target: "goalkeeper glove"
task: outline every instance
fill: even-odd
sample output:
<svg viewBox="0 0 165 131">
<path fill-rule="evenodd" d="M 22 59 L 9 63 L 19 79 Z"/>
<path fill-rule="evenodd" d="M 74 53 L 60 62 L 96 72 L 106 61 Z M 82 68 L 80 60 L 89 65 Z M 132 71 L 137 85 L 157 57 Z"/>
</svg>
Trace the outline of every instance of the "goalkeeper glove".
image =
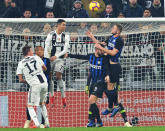
<svg viewBox="0 0 165 131">
<path fill-rule="evenodd" d="M 118 85 L 117 88 L 118 91 L 120 91 L 120 85 Z"/>
<path fill-rule="evenodd" d="M 89 87 L 87 86 L 85 86 L 85 93 L 88 94 L 89 94 Z"/>
</svg>

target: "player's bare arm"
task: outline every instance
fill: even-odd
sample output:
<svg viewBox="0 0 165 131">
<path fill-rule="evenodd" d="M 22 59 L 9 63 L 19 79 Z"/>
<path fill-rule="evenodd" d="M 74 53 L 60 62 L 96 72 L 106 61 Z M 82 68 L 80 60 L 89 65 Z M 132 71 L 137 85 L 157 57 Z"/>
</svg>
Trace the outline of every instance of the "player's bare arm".
<svg viewBox="0 0 165 131">
<path fill-rule="evenodd" d="M 24 83 L 27 84 L 26 80 L 23 79 L 23 75 L 22 74 L 18 74 L 19 81 L 20 83 Z"/>
<path fill-rule="evenodd" d="M 101 44 L 105 46 L 106 45 L 108 44 L 104 42 L 101 42 L 95 38 L 95 36 L 89 31 L 87 31 L 86 34 L 89 38 L 91 38 L 93 42 L 97 44 Z"/>
<path fill-rule="evenodd" d="M 99 44 L 95 44 L 95 47 L 103 51 L 109 55 L 114 56 L 119 52 L 119 50 L 115 48 L 113 50 L 109 50 L 103 47 Z"/>
<path fill-rule="evenodd" d="M 47 68 L 44 64 L 42 67 L 43 71 L 46 71 L 47 69 Z"/>
</svg>

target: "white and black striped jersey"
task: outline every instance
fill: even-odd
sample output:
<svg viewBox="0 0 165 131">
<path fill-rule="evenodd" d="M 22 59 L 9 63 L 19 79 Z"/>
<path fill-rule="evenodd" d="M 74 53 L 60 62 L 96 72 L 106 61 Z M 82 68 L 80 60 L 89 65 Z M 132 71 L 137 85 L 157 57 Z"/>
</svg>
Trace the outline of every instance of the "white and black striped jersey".
<svg viewBox="0 0 165 131">
<path fill-rule="evenodd" d="M 45 44 L 44 57 L 49 58 L 52 56 L 56 56 L 58 58 L 63 58 L 63 56 L 67 53 L 69 48 L 69 44 L 70 38 L 68 34 L 65 34 L 63 31 L 61 34 L 57 34 L 56 31 L 51 31 L 53 32 L 49 33 L 46 39 Z"/>
<path fill-rule="evenodd" d="M 29 56 L 24 58 L 19 62 L 16 73 L 17 75 L 21 74 L 25 76 L 25 79 L 30 86 L 34 86 L 39 84 L 42 83 L 40 84 L 44 83 L 47 83 L 47 80 L 45 75 L 44 74 L 42 67 L 44 64 L 44 63 L 40 57 L 36 56 Z"/>
</svg>

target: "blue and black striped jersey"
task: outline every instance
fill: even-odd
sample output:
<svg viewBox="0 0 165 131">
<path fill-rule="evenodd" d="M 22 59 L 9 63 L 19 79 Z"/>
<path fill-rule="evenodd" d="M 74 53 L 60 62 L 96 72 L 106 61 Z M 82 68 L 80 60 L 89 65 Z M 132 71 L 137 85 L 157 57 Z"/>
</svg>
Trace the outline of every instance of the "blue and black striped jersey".
<svg viewBox="0 0 165 131">
<path fill-rule="evenodd" d="M 99 82 L 97 81 L 102 81 L 104 82 L 105 77 L 108 73 L 109 75 L 109 66 L 108 57 L 104 55 L 100 57 L 96 57 L 95 54 L 83 55 L 73 55 L 69 54 L 68 56 L 71 58 L 75 58 L 84 60 L 88 60 L 90 65 L 90 70 L 89 68 L 91 78 L 91 82 L 94 83 Z"/>
<path fill-rule="evenodd" d="M 42 59 L 44 63 L 47 68 L 47 69 L 44 73 L 49 83 L 49 81 L 50 77 L 49 79 L 51 66 L 50 64 L 50 60 L 47 58 L 43 57 Z"/>
<path fill-rule="evenodd" d="M 114 37 L 113 35 L 111 36 L 104 42 L 107 43 L 107 46 L 109 50 L 113 50 L 115 48 L 119 50 L 119 52 L 114 56 L 110 56 L 110 60 L 113 62 L 119 62 L 119 58 L 121 54 L 124 44 L 124 43 L 123 39 L 119 36 L 120 37 Z"/>
</svg>

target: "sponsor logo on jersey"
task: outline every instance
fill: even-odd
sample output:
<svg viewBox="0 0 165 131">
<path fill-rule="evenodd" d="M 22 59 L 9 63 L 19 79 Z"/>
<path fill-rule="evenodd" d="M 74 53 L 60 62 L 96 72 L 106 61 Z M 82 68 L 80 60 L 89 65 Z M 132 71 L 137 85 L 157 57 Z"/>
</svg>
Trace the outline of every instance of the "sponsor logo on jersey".
<svg viewBox="0 0 165 131">
<path fill-rule="evenodd" d="M 109 41 L 108 46 L 114 48 L 116 46 L 112 43 L 110 42 Z"/>
<path fill-rule="evenodd" d="M 65 43 L 57 42 L 53 43 L 53 46 L 57 46 L 61 47 L 64 46 Z"/>
<path fill-rule="evenodd" d="M 90 67 L 96 69 L 101 69 L 101 66 L 97 66 L 92 64 L 90 64 Z"/>
</svg>

